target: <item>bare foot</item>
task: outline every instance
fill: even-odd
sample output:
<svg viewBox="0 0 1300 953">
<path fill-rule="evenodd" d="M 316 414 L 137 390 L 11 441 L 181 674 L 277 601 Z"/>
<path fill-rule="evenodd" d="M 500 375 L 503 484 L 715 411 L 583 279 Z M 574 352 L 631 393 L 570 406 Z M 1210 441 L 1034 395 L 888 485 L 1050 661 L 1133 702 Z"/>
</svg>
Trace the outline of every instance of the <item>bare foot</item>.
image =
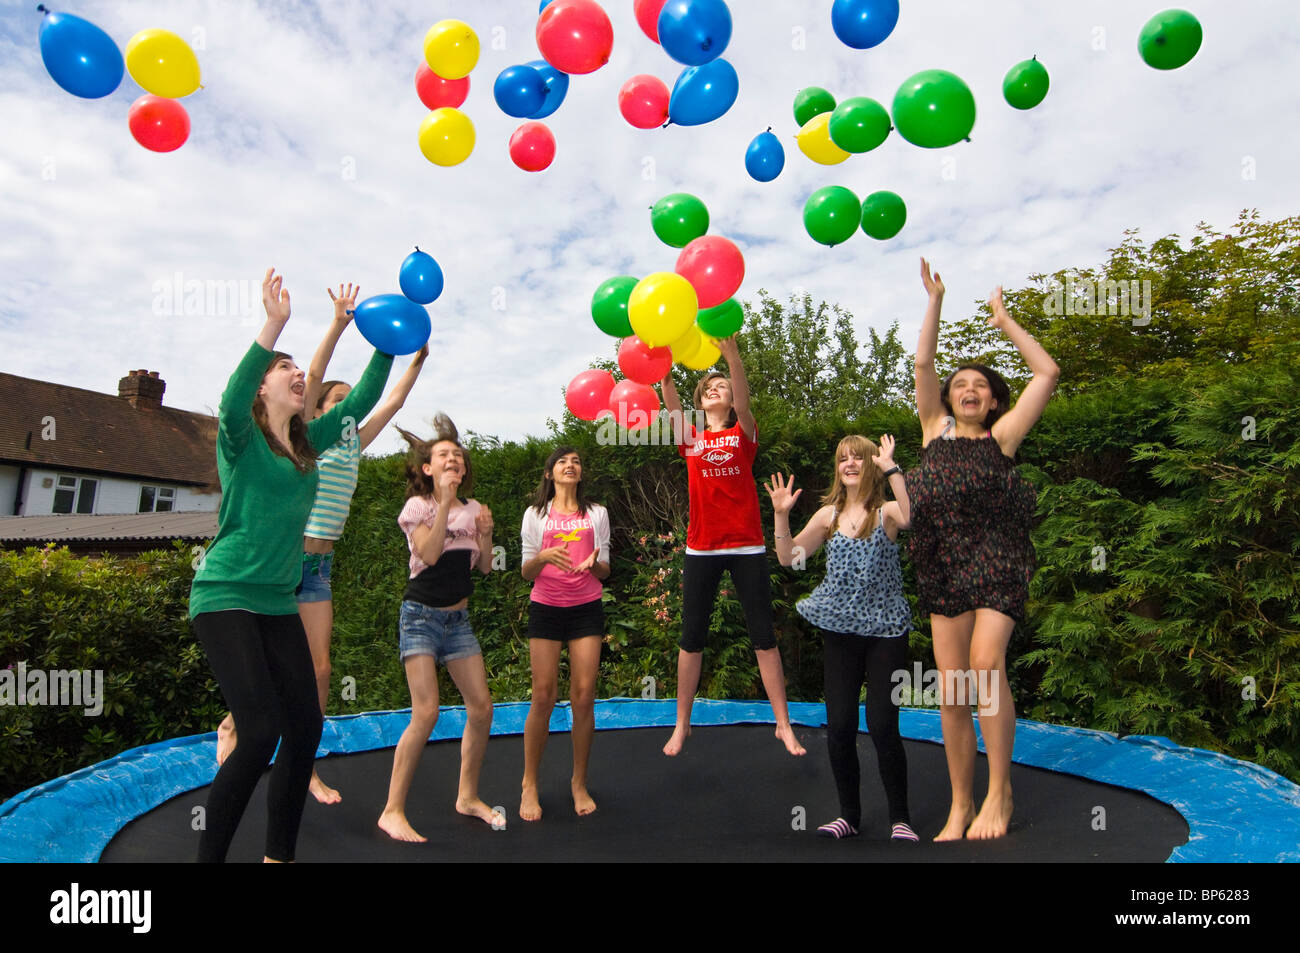
<svg viewBox="0 0 1300 953">
<path fill-rule="evenodd" d="M 377 825 L 394 840 L 417 843 L 424 843 L 428 840 L 416 832 L 407 820 L 403 811 L 397 810 L 390 811 L 386 810 L 381 816 Z"/>
<path fill-rule="evenodd" d="M 668 756 L 675 756 L 680 753 L 684 745 L 684 742 L 691 732 L 689 724 L 684 730 L 681 726 L 675 727 L 673 734 L 663 748 L 663 753 Z"/>
<path fill-rule="evenodd" d="M 574 801 L 575 811 L 579 816 L 585 816 L 596 812 L 596 804 L 588 792 L 585 785 L 574 782 L 570 782 Z"/>
<path fill-rule="evenodd" d="M 776 737 L 783 742 L 788 752 L 793 755 L 798 756 L 806 755 L 806 750 L 800 743 L 793 731 L 792 727 L 788 722 L 777 726 L 775 733 Z"/>
<path fill-rule="evenodd" d="M 1006 836 L 1013 809 L 1013 803 L 1010 790 L 1008 787 L 1000 796 L 991 790 L 982 805 L 979 813 L 971 824 L 966 834 L 967 839 L 990 839 Z"/>
<path fill-rule="evenodd" d="M 541 819 L 542 813 L 537 792 L 536 785 L 523 785 L 520 809 L 520 819 L 527 821 L 536 821 Z"/>
<path fill-rule="evenodd" d="M 336 804 L 341 802 L 341 796 L 338 791 L 330 787 L 323 782 L 314 770 L 309 785 L 309 790 L 319 803 L 326 804 Z"/>
<path fill-rule="evenodd" d="M 217 729 L 217 739 L 216 760 L 220 767 L 237 746 L 237 737 L 233 715 L 228 713 Z"/>
<path fill-rule="evenodd" d="M 490 825 L 495 829 L 500 829 L 506 827 L 506 818 L 503 812 L 491 808 L 483 801 L 476 797 L 472 799 L 461 797 L 456 802 L 456 811 L 463 815 L 477 817 Z"/>
<path fill-rule="evenodd" d="M 932 839 L 936 842 L 962 840 L 975 814 L 972 800 L 959 804 L 953 802 L 947 822 L 941 832 Z"/>
</svg>

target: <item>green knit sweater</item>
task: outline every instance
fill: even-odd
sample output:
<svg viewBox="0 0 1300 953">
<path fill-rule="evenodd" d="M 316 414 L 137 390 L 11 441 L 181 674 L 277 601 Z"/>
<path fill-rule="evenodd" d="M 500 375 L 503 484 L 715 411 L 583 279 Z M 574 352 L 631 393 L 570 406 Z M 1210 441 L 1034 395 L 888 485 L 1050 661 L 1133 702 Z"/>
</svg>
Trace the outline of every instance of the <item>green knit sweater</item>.
<svg viewBox="0 0 1300 953">
<path fill-rule="evenodd" d="M 297 612 L 295 592 L 301 580 L 303 532 L 316 495 L 319 477 L 315 468 L 302 474 L 288 458 L 273 452 L 252 415 L 252 405 L 273 353 L 254 342 L 230 379 L 221 400 L 217 446 L 218 471 L 222 488 L 218 533 L 201 560 L 190 591 L 190 619 L 204 612 L 239 609 L 267 615 L 290 615 Z M 376 352 L 359 382 L 341 403 L 308 424 L 308 438 L 319 453 L 338 442 L 347 423 L 356 428 L 378 401 L 394 361 L 391 356 Z"/>
</svg>

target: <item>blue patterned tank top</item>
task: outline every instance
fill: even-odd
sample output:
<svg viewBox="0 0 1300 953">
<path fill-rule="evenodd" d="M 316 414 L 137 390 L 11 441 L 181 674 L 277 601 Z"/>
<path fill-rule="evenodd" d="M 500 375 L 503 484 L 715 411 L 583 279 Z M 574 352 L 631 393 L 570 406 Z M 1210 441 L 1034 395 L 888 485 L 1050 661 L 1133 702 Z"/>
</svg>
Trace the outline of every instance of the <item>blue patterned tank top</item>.
<svg viewBox="0 0 1300 953">
<path fill-rule="evenodd" d="M 879 637 L 895 637 L 907 634 L 911 628 L 911 612 L 903 592 L 903 584 L 897 543 L 889 538 L 883 526 L 883 514 L 879 513 L 878 527 L 867 538 L 850 538 L 837 531 L 826 541 L 827 563 L 825 579 L 807 598 L 798 602 L 795 608 L 805 619 L 823 629 L 834 632 Z"/>
</svg>

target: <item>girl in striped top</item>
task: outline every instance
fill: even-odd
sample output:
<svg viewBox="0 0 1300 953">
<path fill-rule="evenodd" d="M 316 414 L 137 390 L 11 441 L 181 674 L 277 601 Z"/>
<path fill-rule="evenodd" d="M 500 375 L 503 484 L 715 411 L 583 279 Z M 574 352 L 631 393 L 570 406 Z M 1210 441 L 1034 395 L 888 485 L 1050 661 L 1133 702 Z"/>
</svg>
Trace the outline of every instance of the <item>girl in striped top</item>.
<svg viewBox="0 0 1300 953">
<path fill-rule="evenodd" d="M 428 354 L 427 345 L 417 353 L 386 399 L 360 427 L 350 418 L 343 419 L 342 439 L 318 456 L 319 482 L 315 499 L 304 533 L 302 580 L 297 592 L 298 611 L 307 633 L 322 716 L 326 711 L 331 676 L 330 653 L 333 619 L 330 579 L 334 544 L 342 534 L 356 486 L 361 455 L 404 404 Z M 306 380 L 303 415 L 312 420 L 325 414 L 347 397 L 352 387 L 341 381 L 322 381 L 336 344 L 352 319 L 359 286 L 340 284 L 337 295 L 327 288 L 334 305 L 334 319 L 312 360 Z M 219 730 L 218 761 L 223 761 L 237 742 L 233 717 L 228 715 Z M 309 789 L 318 802 L 331 805 L 342 800 L 338 792 L 323 782 L 314 768 Z"/>
</svg>

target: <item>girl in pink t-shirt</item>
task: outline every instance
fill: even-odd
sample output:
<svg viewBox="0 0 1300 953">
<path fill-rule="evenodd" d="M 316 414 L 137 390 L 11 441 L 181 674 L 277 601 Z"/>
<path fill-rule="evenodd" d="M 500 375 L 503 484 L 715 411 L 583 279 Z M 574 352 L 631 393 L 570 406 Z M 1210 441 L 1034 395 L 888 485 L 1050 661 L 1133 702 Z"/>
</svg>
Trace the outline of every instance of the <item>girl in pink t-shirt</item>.
<svg viewBox="0 0 1300 953">
<path fill-rule="evenodd" d="M 398 428 L 411 447 L 406 466 L 409 497 L 397 521 L 407 537 L 410 553 L 408 581 L 400 613 L 400 652 L 411 694 L 412 719 L 396 745 L 388 799 L 377 825 L 397 841 L 425 842 L 408 821 L 404 808 L 416 768 L 439 716 L 437 665 L 443 662 L 465 702 L 466 719 L 461 748 L 461 764 L 456 811 L 501 827 L 506 819 L 479 798 L 478 783 L 492 721 L 493 709 L 480 648 L 469 625 L 467 607 L 474 569 L 484 574 L 491 570 L 493 520 L 489 509 L 476 501 L 458 497 L 458 490 L 469 491 L 473 479 L 470 464 L 452 421 L 440 414 L 435 419 L 436 436 L 428 442 Z"/>
<path fill-rule="evenodd" d="M 597 808 L 587 789 L 587 768 L 594 731 L 594 703 L 605 624 L 602 602 L 602 582 L 610 573 L 609 522 L 605 508 L 587 501 L 583 488 L 581 459 L 575 447 L 561 446 L 548 457 L 533 503 L 525 512 L 522 527 L 522 576 L 534 582 L 530 601 L 528 629 L 532 675 L 532 700 L 525 727 L 525 761 L 520 812 L 522 820 L 539 820 L 542 815 L 538 792 L 538 770 L 548 737 L 550 718 L 556 701 L 560 650 L 567 641 L 570 659 L 570 696 L 574 760 L 571 788 L 576 814 L 587 815 Z"/>
</svg>

